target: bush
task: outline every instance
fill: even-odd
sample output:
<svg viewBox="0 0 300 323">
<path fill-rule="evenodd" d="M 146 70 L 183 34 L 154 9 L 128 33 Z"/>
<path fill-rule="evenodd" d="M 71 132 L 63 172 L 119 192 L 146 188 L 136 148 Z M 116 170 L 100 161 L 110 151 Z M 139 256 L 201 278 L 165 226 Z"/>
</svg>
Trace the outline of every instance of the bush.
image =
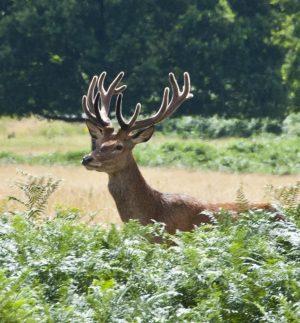
<svg viewBox="0 0 300 323">
<path fill-rule="evenodd" d="M 222 171 L 262 173 L 285 174 L 300 173 L 300 167 L 299 159 L 300 149 L 298 142 L 298 138 L 266 136 L 267 137 L 254 137 L 250 139 L 237 139 L 219 144 L 196 141 L 184 141 L 180 140 L 159 144 L 150 143 L 137 147 L 135 151 L 136 160 L 142 165 L 157 166 L 168 165 L 180 167 L 189 167 Z"/>
<path fill-rule="evenodd" d="M 300 136 L 300 113 L 296 113 L 298 114 L 291 114 L 287 117 L 285 119 L 283 122 L 283 133 L 287 134 L 288 135 Z"/>
<path fill-rule="evenodd" d="M 217 116 L 206 118 L 199 116 L 186 116 L 174 119 L 166 119 L 163 123 L 158 125 L 158 129 L 165 135 L 174 134 L 184 138 L 196 138 L 213 139 L 225 137 L 248 137 L 259 134 L 264 132 L 268 133 L 279 134 L 282 132 L 282 126 L 279 121 L 266 118 L 262 119 L 253 119 L 225 118 Z"/>
</svg>

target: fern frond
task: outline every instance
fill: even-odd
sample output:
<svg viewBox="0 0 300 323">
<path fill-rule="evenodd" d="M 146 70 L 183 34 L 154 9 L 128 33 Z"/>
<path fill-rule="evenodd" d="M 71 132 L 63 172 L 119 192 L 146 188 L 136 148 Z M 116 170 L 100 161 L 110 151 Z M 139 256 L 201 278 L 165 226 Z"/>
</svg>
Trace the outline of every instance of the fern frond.
<svg viewBox="0 0 300 323">
<path fill-rule="evenodd" d="M 245 193 L 244 192 L 243 184 L 241 183 L 236 193 L 236 204 L 237 204 L 240 211 L 243 211 L 249 209 L 250 202 L 249 201 L 246 197 Z"/>
<path fill-rule="evenodd" d="M 48 200 L 50 196 L 58 187 L 61 180 L 50 177 L 43 176 L 37 177 L 23 171 L 18 172 L 25 178 L 16 182 L 15 185 L 22 191 L 24 196 L 24 200 L 22 200 L 12 196 L 9 197 L 10 200 L 13 200 L 18 202 L 25 206 L 28 213 L 31 216 L 35 215 L 36 216 L 42 214 L 45 210 Z"/>
<path fill-rule="evenodd" d="M 275 204 L 284 209 L 293 209 L 297 208 L 300 203 L 300 181 L 297 181 L 295 185 L 291 185 L 282 187 L 275 188 L 272 184 L 267 187 L 268 192 L 271 193 L 272 198 Z"/>
<path fill-rule="evenodd" d="M 23 205 L 25 205 L 25 203 L 21 200 L 13 196 L 8 196 L 8 200 L 11 201 L 12 200 L 17 202 Z"/>
</svg>

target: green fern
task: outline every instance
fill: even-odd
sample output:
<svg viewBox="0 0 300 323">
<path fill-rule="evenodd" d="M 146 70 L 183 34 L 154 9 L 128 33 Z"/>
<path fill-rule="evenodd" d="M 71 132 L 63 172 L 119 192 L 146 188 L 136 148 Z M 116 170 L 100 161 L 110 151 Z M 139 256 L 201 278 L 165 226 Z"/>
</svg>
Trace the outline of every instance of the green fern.
<svg viewBox="0 0 300 323">
<path fill-rule="evenodd" d="M 50 196 L 58 187 L 61 180 L 50 177 L 43 176 L 37 177 L 23 171 L 19 171 L 22 176 L 23 176 L 24 180 L 19 180 L 14 184 L 24 193 L 24 199 L 22 200 L 18 198 L 13 196 L 8 196 L 9 200 L 13 200 L 25 206 L 29 216 L 38 216 L 42 214 L 45 210 L 48 200 Z"/>
</svg>

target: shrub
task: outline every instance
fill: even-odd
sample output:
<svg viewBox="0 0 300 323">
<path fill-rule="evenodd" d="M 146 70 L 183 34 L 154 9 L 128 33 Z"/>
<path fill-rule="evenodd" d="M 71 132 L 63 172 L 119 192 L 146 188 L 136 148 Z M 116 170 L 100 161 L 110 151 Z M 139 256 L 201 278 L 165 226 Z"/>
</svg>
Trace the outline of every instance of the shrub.
<svg viewBox="0 0 300 323">
<path fill-rule="evenodd" d="M 149 322 L 215 321 L 239 322 L 278 321 L 283 322 L 298 321 L 300 317 L 300 281 L 299 277 L 300 249 L 300 230 L 293 221 L 283 222 L 270 222 L 270 214 L 259 211 L 244 213 L 237 223 L 226 222 L 227 214 L 219 214 L 220 220 L 217 228 L 204 226 L 190 233 L 181 233 L 169 238 L 176 243 L 170 247 L 151 243 L 149 237 L 162 234 L 160 225 L 143 227 L 134 222 L 127 223 L 121 230 L 113 227 L 105 229 L 98 225 L 91 226 L 76 223 L 71 218 L 62 217 L 36 224 L 22 214 L 12 216 L 0 215 L 0 317 L 6 322 L 57 321 L 103 322 L 107 321 L 114 322 L 119 320 Z"/>
<path fill-rule="evenodd" d="M 157 126 L 161 132 L 167 135 L 171 133 L 184 138 L 203 138 L 207 139 L 209 138 L 213 139 L 225 137 L 248 137 L 259 134 L 264 132 L 268 133 L 279 134 L 282 132 L 282 126 L 279 121 L 266 118 L 262 119 L 254 119 L 224 118 L 216 116 L 206 118 L 199 116 L 183 116 L 183 117 L 165 120 L 163 123 Z"/>
<path fill-rule="evenodd" d="M 290 135 L 300 136 L 300 113 L 296 113 L 288 115 L 283 122 L 283 133 Z"/>
</svg>

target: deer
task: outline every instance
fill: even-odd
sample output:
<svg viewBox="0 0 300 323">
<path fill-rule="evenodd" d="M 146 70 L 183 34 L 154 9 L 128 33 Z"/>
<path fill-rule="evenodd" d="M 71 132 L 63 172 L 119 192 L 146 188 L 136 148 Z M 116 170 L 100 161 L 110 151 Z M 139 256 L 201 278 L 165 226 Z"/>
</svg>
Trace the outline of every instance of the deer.
<svg viewBox="0 0 300 323">
<path fill-rule="evenodd" d="M 108 189 L 114 200 L 122 222 L 127 222 L 132 219 L 136 220 L 143 225 L 159 222 L 164 223 L 167 232 L 173 234 L 178 231 L 191 231 L 197 226 L 205 224 L 214 224 L 216 220 L 214 214 L 218 213 L 220 209 L 237 212 L 240 206 L 236 203 L 214 204 L 205 204 L 188 195 L 179 193 L 162 193 L 149 186 L 140 171 L 132 152 L 136 145 L 149 141 L 155 131 L 155 125 L 172 115 L 184 102 L 192 98 L 190 79 L 189 73 L 185 72 L 183 76 L 184 83 L 181 90 L 173 73 L 169 73 L 169 82 L 171 87 L 166 87 L 163 92 L 161 104 L 157 112 L 149 117 L 138 120 L 141 109 L 141 103 L 136 104 L 134 112 L 129 120 L 124 117 L 122 107 L 123 93 L 127 86 L 120 84 L 125 74 L 121 71 L 106 89 L 104 83 L 106 76 L 106 72 L 102 72 L 99 76 L 94 76 L 89 85 L 87 93 L 82 99 L 82 106 L 85 116 L 85 121 L 92 140 L 92 152 L 83 157 L 82 164 L 88 170 L 93 170 L 99 172 L 104 172 L 108 174 Z M 116 96 L 115 113 L 119 128 L 115 130 L 109 117 L 110 106 L 113 96 Z M 250 208 L 270 209 L 270 204 L 261 204 L 249 205 Z"/>
</svg>

